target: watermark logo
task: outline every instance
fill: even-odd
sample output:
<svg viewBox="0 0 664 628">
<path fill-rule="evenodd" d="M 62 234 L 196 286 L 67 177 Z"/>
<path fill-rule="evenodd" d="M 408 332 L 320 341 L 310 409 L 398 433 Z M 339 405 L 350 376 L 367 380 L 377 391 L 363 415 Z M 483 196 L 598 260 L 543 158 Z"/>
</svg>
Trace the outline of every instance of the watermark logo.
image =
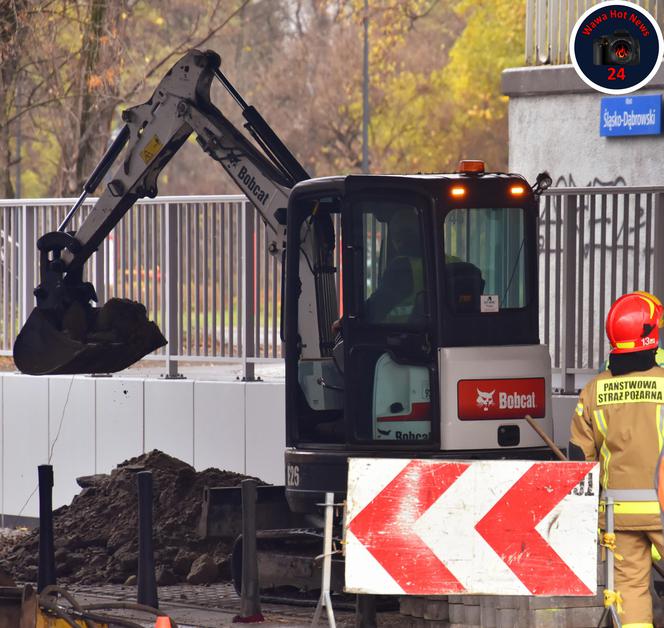
<svg viewBox="0 0 664 628">
<path fill-rule="evenodd" d="M 572 30 L 569 49 L 575 70 L 582 80 L 596 90 L 609 94 L 625 94 L 633 92 L 646 85 L 653 77 L 661 64 L 664 45 L 661 29 L 649 12 L 634 3 L 620 0 L 595 5 L 586 11 L 579 19 Z"/>
</svg>

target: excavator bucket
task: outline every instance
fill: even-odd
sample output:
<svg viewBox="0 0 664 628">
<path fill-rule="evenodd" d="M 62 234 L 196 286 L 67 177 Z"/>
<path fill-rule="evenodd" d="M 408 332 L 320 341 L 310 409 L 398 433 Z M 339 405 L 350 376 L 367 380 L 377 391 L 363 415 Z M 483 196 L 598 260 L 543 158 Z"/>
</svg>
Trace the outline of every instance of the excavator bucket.
<svg viewBox="0 0 664 628">
<path fill-rule="evenodd" d="M 75 302 L 61 316 L 38 307 L 34 308 L 16 339 L 13 350 L 15 364 L 21 372 L 34 375 L 105 373 L 115 372 L 127 368 L 149 353 L 165 345 L 166 340 L 156 324 L 148 320 L 144 306 L 134 301 L 118 298 L 109 300 L 102 308 L 95 308 Z"/>
</svg>

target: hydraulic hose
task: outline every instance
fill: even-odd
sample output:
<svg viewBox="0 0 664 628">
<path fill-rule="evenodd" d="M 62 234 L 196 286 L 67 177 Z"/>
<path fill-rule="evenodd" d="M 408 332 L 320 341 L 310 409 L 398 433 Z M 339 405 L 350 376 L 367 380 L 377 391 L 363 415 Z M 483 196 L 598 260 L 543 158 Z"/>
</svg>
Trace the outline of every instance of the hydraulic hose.
<svg viewBox="0 0 664 628">
<path fill-rule="evenodd" d="M 94 628 L 93 622 L 120 626 L 124 628 L 143 628 L 142 625 L 125 618 L 94 612 L 101 610 L 130 610 L 152 615 L 156 617 L 167 615 L 158 609 L 148 606 L 131 602 L 115 601 L 101 602 L 89 604 L 81 604 L 74 595 L 67 590 L 57 585 L 46 586 L 39 597 L 39 606 L 53 614 L 67 623 L 73 628 L 81 628 L 74 620 L 79 619 L 85 622 L 86 628 Z M 57 603 L 55 596 L 60 596 L 69 603 L 71 609 L 64 608 Z M 178 628 L 177 623 L 168 615 L 172 628 Z"/>
</svg>

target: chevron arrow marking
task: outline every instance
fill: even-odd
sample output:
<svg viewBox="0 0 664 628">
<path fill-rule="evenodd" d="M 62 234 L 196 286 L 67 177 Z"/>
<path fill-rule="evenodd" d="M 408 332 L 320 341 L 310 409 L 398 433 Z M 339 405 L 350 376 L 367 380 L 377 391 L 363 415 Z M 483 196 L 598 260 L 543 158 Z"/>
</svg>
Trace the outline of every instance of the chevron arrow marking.
<svg viewBox="0 0 664 628">
<path fill-rule="evenodd" d="M 435 461 L 413 460 L 350 522 L 348 528 L 392 577 L 406 593 L 431 594 L 443 590 L 450 593 L 465 591 L 464 587 L 413 530 L 413 525 L 468 467 L 468 463 L 453 463 L 441 464 Z"/>
<path fill-rule="evenodd" d="M 537 524 L 588 474 L 588 463 L 565 463 L 565 469 L 560 468 L 560 473 L 555 473 L 558 463 L 534 463 L 530 468 L 503 496 L 474 528 L 478 531 L 532 594 L 561 595 L 590 595 L 594 594 L 560 557 L 536 529 Z M 533 490 L 535 486 L 541 490 Z"/>
</svg>

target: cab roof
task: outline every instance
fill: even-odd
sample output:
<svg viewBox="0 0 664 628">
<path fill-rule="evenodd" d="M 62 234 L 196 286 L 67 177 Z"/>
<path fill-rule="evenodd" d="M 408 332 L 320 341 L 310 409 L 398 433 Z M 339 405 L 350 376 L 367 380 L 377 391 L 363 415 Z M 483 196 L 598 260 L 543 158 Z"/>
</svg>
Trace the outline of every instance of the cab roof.
<svg viewBox="0 0 664 628">
<path fill-rule="evenodd" d="M 431 173 L 405 174 L 351 174 L 339 176 L 332 176 L 318 177 L 302 181 L 294 186 L 293 192 L 306 193 L 321 190 L 338 191 L 342 193 L 350 188 L 373 187 L 436 187 L 441 184 L 463 183 L 483 187 L 484 183 L 503 181 L 517 181 L 526 184 L 530 190 L 530 186 L 522 175 L 513 173 L 490 172 L 482 173 Z"/>
</svg>

